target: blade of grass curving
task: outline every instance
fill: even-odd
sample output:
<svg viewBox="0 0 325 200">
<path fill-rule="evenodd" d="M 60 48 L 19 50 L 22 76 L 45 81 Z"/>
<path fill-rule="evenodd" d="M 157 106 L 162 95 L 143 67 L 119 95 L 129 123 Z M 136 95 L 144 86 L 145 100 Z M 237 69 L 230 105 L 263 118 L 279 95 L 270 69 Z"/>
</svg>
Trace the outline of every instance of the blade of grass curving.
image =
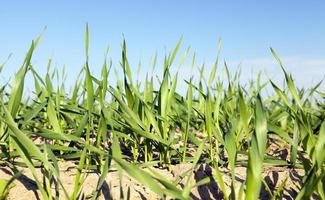
<svg viewBox="0 0 325 200">
<path fill-rule="evenodd" d="M 298 146 L 299 138 L 299 127 L 298 123 L 299 123 L 296 119 L 294 126 L 293 133 L 293 137 L 290 150 L 290 164 L 293 166 L 295 166 L 297 157 Z"/>
<path fill-rule="evenodd" d="M 288 74 L 284 68 L 284 67 L 280 59 L 272 48 L 270 48 L 272 54 L 277 61 L 280 65 L 285 75 L 286 82 L 289 90 L 292 96 L 299 107 L 301 109 L 302 109 L 301 100 L 299 96 L 296 88 L 293 81 L 292 76 Z"/>
<path fill-rule="evenodd" d="M 248 200 L 254 199 L 258 199 L 261 187 L 261 177 L 264 155 L 266 147 L 267 135 L 267 123 L 266 116 L 260 95 L 258 95 L 256 99 L 255 112 L 255 131 L 253 135 L 251 140 L 251 144 L 249 150 L 249 156 L 247 172 L 246 187 L 246 199 Z"/>
<path fill-rule="evenodd" d="M 111 156 L 107 156 L 105 160 L 105 163 L 102 171 L 97 183 L 96 189 L 93 191 L 92 196 L 92 200 L 95 200 L 99 198 L 100 192 L 100 191 L 102 188 L 108 173 L 111 163 Z"/>
<path fill-rule="evenodd" d="M 187 148 L 188 134 L 189 136 L 190 124 L 191 116 L 193 100 L 193 92 L 192 81 L 192 77 L 191 77 L 188 88 L 187 97 L 187 120 L 185 133 L 184 140 L 183 160 L 184 163 L 186 160 Z"/>
<path fill-rule="evenodd" d="M 87 150 L 85 147 L 82 151 L 77 169 L 76 175 L 74 180 L 74 184 L 72 196 L 71 194 L 70 199 L 71 200 L 77 199 L 78 196 L 80 196 L 82 186 L 86 178 L 86 174 L 82 174 L 82 172 L 84 169 L 84 167 L 86 159 L 87 154 Z"/>
<path fill-rule="evenodd" d="M 55 109 L 53 101 L 50 98 L 48 101 L 47 110 L 48 118 L 50 123 L 53 127 L 54 131 L 58 133 L 62 133 L 62 132 L 59 122 Z"/>
<path fill-rule="evenodd" d="M 136 166 L 121 159 L 113 156 L 113 160 L 122 168 L 132 177 L 137 181 L 150 189 L 154 192 L 161 197 L 163 197 L 163 190 L 155 180 L 151 177 L 149 173 L 145 172 L 145 171 L 140 169 Z"/>
</svg>

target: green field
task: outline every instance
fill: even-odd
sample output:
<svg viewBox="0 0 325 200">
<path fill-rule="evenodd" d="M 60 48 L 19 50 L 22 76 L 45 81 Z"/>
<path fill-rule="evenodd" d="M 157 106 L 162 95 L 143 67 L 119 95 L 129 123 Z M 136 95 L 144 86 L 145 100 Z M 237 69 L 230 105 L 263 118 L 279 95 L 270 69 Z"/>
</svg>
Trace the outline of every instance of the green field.
<svg viewBox="0 0 325 200">
<path fill-rule="evenodd" d="M 164 57 L 163 65 L 158 67 L 155 57 L 150 67 L 163 69 L 163 74 L 149 74 L 142 80 L 135 80 L 128 61 L 126 41 L 122 43 L 122 54 L 120 65 L 123 75 L 121 80 L 113 82 L 109 79 L 112 63 L 104 59 L 100 77 L 94 76 L 88 63 L 88 28 L 86 28 L 85 39 L 85 62 L 70 94 L 64 84 L 65 74 L 51 67 L 51 60 L 45 76 L 38 73 L 31 63 L 33 52 L 39 43 L 40 37 L 34 40 L 21 67 L 10 82 L 0 86 L 0 169 L 11 175 L 7 178 L 0 177 L 0 200 L 9 197 L 24 176 L 33 181 L 40 199 L 93 199 L 104 198 L 103 193 L 108 190 L 106 180 L 114 174 L 119 193 L 110 195 L 114 199 L 131 199 L 133 187 L 123 187 L 123 176 L 128 176 L 135 182 L 148 189 L 156 198 L 167 199 L 187 199 L 204 198 L 202 191 L 198 190 L 207 187 L 212 194 L 211 198 L 235 199 L 281 199 L 290 197 L 296 199 L 325 199 L 325 96 L 321 83 L 308 88 L 297 88 L 292 77 L 285 69 L 275 52 L 270 49 L 283 74 L 285 84 L 283 88 L 270 80 L 263 81 L 260 75 L 245 85 L 240 83 L 240 70 L 231 75 L 226 63 L 220 62 L 218 58 L 206 77 L 204 65 L 195 72 L 197 64 L 194 56 L 189 55 L 189 51 L 179 52 L 182 40 L 179 41 L 174 49 Z M 73 183 L 68 190 L 62 175 L 61 163 L 70 163 L 75 172 L 72 177 Z M 193 75 L 184 80 L 179 78 L 178 73 L 171 73 L 171 67 L 181 67 L 185 63 Z M 34 88 L 31 94 L 24 93 L 27 74 L 33 77 Z M 186 170 L 169 179 L 164 173 L 168 173 L 180 166 L 187 166 Z M 177 85 L 184 81 L 187 87 L 185 96 L 176 90 Z M 98 176 L 94 184 L 85 186 L 88 177 L 95 172 Z M 198 170 L 209 167 L 210 172 L 197 179 Z M 267 172 L 279 177 L 277 183 L 270 181 Z M 194 78 L 194 74 L 199 74 L 199 79 Z M 1 65 L 0 70 L 7 66 Z M 85 188 L 92 192 L 86 193 Z"/>
</svg>

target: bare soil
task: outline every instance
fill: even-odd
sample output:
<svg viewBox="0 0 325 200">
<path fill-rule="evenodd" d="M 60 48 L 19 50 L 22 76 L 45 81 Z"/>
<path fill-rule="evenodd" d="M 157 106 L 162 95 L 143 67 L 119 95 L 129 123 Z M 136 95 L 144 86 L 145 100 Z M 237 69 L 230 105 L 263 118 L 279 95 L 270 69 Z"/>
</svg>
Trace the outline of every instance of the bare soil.
<svg viewBox="0 0 325 200">
<path fill-rule="evenodd" d="M 160 198 L 147 188 L 138 183 L 125 173 L 123 174 L 121 184 L 118 171 L 113 168 L 109 172 L 105 182 L 99 199 L 120 199 L 120 190 L 122 186 L 125 198 L 129 189 L 130 199 L 158 199 Z M 285 180 L 284 186 L 285 190 L 284 195 L 284 199 L 294 199 L 294 198 L 299 190 L 304 171 L 302 170 L 293 170 L 286 167 L 265 167 L 263 174 L 264 179 L 272 191 L 276 190 Z M 24 175 L 14 181 L 14 186 L 10 191 L 8 199 L 17 200 L 22 199 L 41 199 L 40 193 L 29 170 L 25 168 L 20 168 L 20 170 Z M 173 166 L 171 170 L 153 168 L 154 170 L 170 180 L 174 181 L 180 189 L 184 187 L 188 177 L 182 178 L 179 176 L 190 170 L 192 166 L 191 164 L 179 164 Z M 209 184 L 202 185 L 191 190 L 191 197 L 194 199 L 222 199 L 222 193 L 218 186 L 218 183 L 213 179 Z M 76 171 L 75 162 L 59 162 L 61 179 L 68 193 L 72 193 Z M 214 170 L 209 165 L 203 164 L 197 167 L 193 172 L 190 172 L 191 180 L 191 184 L 194 184 L 206 177 L 212 176 L 214 174 Z M 87 173 L 87 177 L 82 189 L 82 190 L 86 197 L 91 197 L 91 193 L 95 188 L 99 177 L 98 173 Z M 239 189 L 240 185 L 244 183 L 246 172 L 246 167 L 236 166 L 236 188 Z M 9 168 L 0 168 L 0 175 L 1 179 L 9 179 L 13 173 Z M 225 168 L 221 168 L 224 180 L 229 190 L 229 188 L 231 179 L 229 170 Z M 269 199 L 270 197 L 264 186 L 261 191 L 261 199 Z M 41 170 L 37 171 L 41 181 L 42 175 Z M 64 199 L 63 194 L 60 199 Z"/>
</svg>

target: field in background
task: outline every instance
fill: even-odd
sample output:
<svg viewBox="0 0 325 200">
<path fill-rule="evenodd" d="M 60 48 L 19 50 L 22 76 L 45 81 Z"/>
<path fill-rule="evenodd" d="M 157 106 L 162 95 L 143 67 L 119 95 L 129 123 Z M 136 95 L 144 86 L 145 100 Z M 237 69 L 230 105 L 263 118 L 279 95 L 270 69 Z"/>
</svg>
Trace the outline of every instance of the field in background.
<svg viewBox="0 0 325 200">
<path fill-rule="evenodd" d="M 230 74 L 226 63 L 220 65 L 218 58 L 207 77 L 204 73 L 204 65 L 199 70 L 199 80 L 193 79 L 192 74 L 185 80 L 178 80 L 178 73 L 172 74 L 170 70 L 181 45 L 181 39 L 177 44 L 174 50 L 165 56 L 161 78 L 153 74 L 145 76 L 145 81 L 135 80 L 128 62 L 126 42 L 122 42 L 122 56 L 120 64 L 124 77 L 116 83 L 110 83 L 108 77 L 112 66 L 110 61 L 104 60 L 100 77 L 95 77 L 91 74 L 88 62 L 88 26 L 85 37 L 86 62 L 79 74 L 71 94 L 67 94 L 64 84 L 65 73 L 52 68 L 49 60 L 47 73 L 43 76 L 36 71 L 31 63 L 33 52 L 39 42 L 40 37 L 33 41 L 22 66 L 15 76 L 13 82 L 0 85 L 0 199 L 13 198 L 29 190 L 34 191 L 29 198 L 54 199 L 133 199 L 137 198 L 188 199 L 219 198 L 228 199 L 310 199 L 325 199 L 325 102 L 325 93 L 319 89 L 322 82 L 310 88 L 297 88 L 291 75 L 287 73 L 276 53 L 271 49 L 273 55 L 282 70 L 286 85 L 283 89 L 270 80 L 262 82 L 261 74 L 244 87 L 239 83 L 240 71 Z M 25 75 L 30 73 L 34 79 L 34 91 L 23 100 Z M 181 95 L 176 89 L 177 84 L 184 81 L 188 87 L 185 95 Z M 187 48 L 176 65 L 182 66 L 188 57 L 189 51 Z M 189 69 L 194 75 L 195 56 L 192 56 Z M 265 87 L 272 87 L 273 94 L 264 93 Z M 217 74 L 218 68 L 223 68 L 224 75 Z M 158 67 L 154 58 L 151 68 Z M 4 66 L 0 64 L 0 71 Z"/>
</svg>

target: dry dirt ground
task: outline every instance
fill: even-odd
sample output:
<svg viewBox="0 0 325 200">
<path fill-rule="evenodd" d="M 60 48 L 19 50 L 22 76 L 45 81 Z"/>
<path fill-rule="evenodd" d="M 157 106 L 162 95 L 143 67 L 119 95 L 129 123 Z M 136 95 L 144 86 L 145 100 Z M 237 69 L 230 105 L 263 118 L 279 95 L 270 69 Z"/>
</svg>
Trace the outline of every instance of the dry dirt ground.
<svg viewBox="0 0 325 200">
<path fill-rule="evenodd" d="M 294 199 L 298 192 L 303 174 L 303 170 L 294 170 L 284 167 L 269 167 L 264 169 L 263 175 L 271 190 L 276 190 L 276 188 L 286 180 L 284 196 L 285 199 Z M 15 186 L 10 191 L 8 199 L 26 199 L 30 200 L 35 199 L 42 199 L 29 170 L 27 169 L 19 169 L 25 174 L 14 181 Z M 122 188 L 126 196 L 128 189 L 130 193 L 130 199 L 158 199 L 160 198 L 151 191 L 135 181 L 125 173 L 122 179 Z M 105 182 L 99 199 L 120 199 L 120 184 L 118 171 L 111 169 L 109 172 Z M 191 189 L 191 197 L 194 199 L 222 199 L 222 192 L 218 187 L 218 183 L 212 179 L 210 183 Z M 59 162 L 61 178 L 63 183 L 69 194 L 73 191 L 74 179 L 76 171 L 75 164 L 71 162 Z M 189 170 L 191 170 L 191 164 L 179 164 L 174 166 L 173 166 L 171 170 L 153 168 L 154 170 L 170 180 L 177 181 L 180 175 Z M 192 178 L 192 185 L 204 178 L 214 174 L 214 170 L 209 165 L 203 164 L 197 167 L 190 175 Z M 86 197 L 90 195 L 96 186 L 99 175 L 95 173 L 89 173 L 82 189 Z M 246 168 L 238 166 L 236 169 L 236 179 L 238 188 L 244 182 L 246 174 Z M 1 179 L 9 179 L 12 175 L 12 171 L 7 168 L 0 168 L 0 175 Z M 224 180 L 229 187 L 230 179 L 230 175 L 228 170 L 222 168 Z M 271 197 L 263 186 L 261 193 L 262 199 L 268 199 Z M 186 178 L 178 183 L 178 187 L 181 189 L 184 185 L 187 179 Z M 42 176 L 40 170 L 38 172 L 41 180 Z M 60 199 L 64 199 L 63 195 Z"/>
<path fill-rule="evenodd" d="M 125 198 L 128 192 L 131 200 L 142 199 L 159 199 L 159 197 L 149 189 L 140 184 L 125 173 L 123 173 L 121 182 L 116 166 L 113 162 L 102 189 L 99 199 L 121 199 L 120 192 L 122 188 Z M 294 199 L 301 188 L 302 177 L 305 175 L 303 169 L 293 169 L 286 167 L 265 166 L 263 170 L 263 177 L 271 191 L 276 191 L 279 186 L 284 184 L 284 190 L 283 199 Z M 191 164 L 179 164 L 171 166 L 171 170 L 155 168 L 151 168 L 156 172 L 160 174 L 169 180 L 174 181 L 178 188 L 182 190 L 189 176 L 191 179 L 191 185 L 194 185 L 201 180 L 207 177 L 211 177 L 215 174 L 215 170 L 207 164 L 200 164 L 193 172 Z M 29 170 L 25 168 L 17 168 L 24 174 L 14 181 L 14 186 L 10 191 L 8 199 L 16 200 L 23 199 L 41 199 L 41 195 Z M 211 178 L 209 183 L 198 187 L 193 187 L 190 194 L 193 199 L 222 199 L 223 195 L 216 180 Z M 76 163 L 69 161 L 59 162 L 60 176 L 64 186 L 69 194 L 73 192 L 75 173 L 76 175 Z M 283 160 L 288 160 L 290 152 L 287 144 L 281 142 L 275 137 L 268 144 L 266 155 Z M 86 197 L 91 197 L 91 194 L 96 187 L 99 176 L 96 172 L 87 173 L 87 177 L 83 185 L 82 191 Z M 236 166 L 236 188 L 239 189 L 244 182 L 246 175 L 246 167 L 240 166 Z M 229 169 L 222 167 L 220 169 L 229 194 L 231 181 Z M 9 179 L 13 174 L 12 170 L 7 167 L 0 167 L 0 179 Z M 263 199 L 271 199 L 266 187 L 262 186 L 260 197 Z M 247 160 L 247 156 L 238 155 L 236 160 Z M 188 150 L 192 151 L 191 156 L 195 154 L 194 148 L 189 144 Z M 39 180 L 42 180 L 42 174 L 40 169 L 37 170 Z M 184 173 L 189 172 L 187 177 L 183 177 Z M 61 193 L 60 199 L 65 199 Z M 314 196 L 313 199 L 320 199 Z M 200 133 L 197 138 L 201 138 Z"/>
</svg>

